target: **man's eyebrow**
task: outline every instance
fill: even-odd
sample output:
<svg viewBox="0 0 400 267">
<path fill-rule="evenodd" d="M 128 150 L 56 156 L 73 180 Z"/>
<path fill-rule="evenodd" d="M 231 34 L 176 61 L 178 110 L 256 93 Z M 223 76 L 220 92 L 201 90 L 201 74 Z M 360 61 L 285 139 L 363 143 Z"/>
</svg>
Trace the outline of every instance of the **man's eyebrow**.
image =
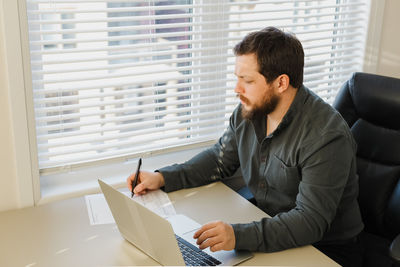
<svg viewBox="0 0 400 267">
<path fill-rule="evenodd" d="M 239 78 L 252 78 L 252 76 L 244 74 L 245 75 L 239 75 L 235 73 L 233 74 Z"/>
</svg>

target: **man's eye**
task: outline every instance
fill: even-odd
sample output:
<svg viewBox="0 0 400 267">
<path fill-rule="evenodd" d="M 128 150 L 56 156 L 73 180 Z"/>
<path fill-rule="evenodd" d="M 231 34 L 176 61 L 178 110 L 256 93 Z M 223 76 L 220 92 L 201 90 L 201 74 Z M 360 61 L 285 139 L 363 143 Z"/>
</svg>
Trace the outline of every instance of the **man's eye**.
<svg viewBox="0 0 400 267">
<path fill-rule="evenodd" d="M 253 81 L 245 81 L 245 83 L 249 83 L 247 84 L 253 83 Z"/>
</svg>

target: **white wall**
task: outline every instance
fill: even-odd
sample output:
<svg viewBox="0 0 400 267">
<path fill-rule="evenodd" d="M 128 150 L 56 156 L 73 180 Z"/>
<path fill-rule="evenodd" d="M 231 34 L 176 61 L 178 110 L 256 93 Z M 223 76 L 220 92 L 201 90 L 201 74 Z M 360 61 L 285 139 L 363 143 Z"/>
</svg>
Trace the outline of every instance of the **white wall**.
<svg viewBox="0 0 400 267">
<path fill-rule="evenodd" d="M 19 30 L 18 2 L 14 0 L 2 0 L 0 3 L 0 124 L 0 169 L 1 173 L 0 178 L 0 210 L 5 210 L 24 207 L 33 205 L 33 191 L 30 154 L 29 149 L 28 126 L 27 126 L 23 71 L 21 45 Z"/>
<path fill-rule="evenodd" d="M 3 29 L 4 27 L 2 18 L 3 18 L 1 10 L 0 11 L 0 124 L 1 122 L 0 131 L 0 168 L 1 172 L 0 179 L 0 210 L 4 210 L 14 208 L 18 206 L 16 186 L 15 160 L 14 162 L 15 156 L 11 127 L 12 121 L 11 123 L 9 100 L 8 76 L 6 72 L 7 67 L 5 60 L 5 49 L 3 39 L 4 33 Z"/>
<path fill-rule="evenodd" d="M 386 0 L 386 2 L 382 27 L 380 46 L 380 49 L 378 59 L 377 69 L 376 73 L 378 74 L 400 78 L 400 37 L 399 32 L 400 18 L 399 14 L 400 6 L 400 0 Z"/>
<path fill-rule="evenodd" d="M 13 0 L 1 0 L 0 9 L 0 124 L 0 168 L 1 172 L 0 179 L 0 211 L 33 205 L 33 201 L 32 176 L 30 172 L 30 168 L 29 145 L 27 133 L 25 101 L 23 94 L 22 62 L 15 62 L 15 58 L 22 58 L 20 49 L 19 49 L 17 1 Z M 396 0 L 385 0 L 387 1 L 375 0 L 379 4 L 386 3 L 384 11 L 384 18 L 380 32 L 381 39 L 378 43 L 380 48 L 378 52 L 378 57 L 376 69 L 376 73 L 383 75 L 392 76 L 400 78 L 400 35 L 397 34 L 396 28 L 400 23 L 400 16 L 397 14 L 400 9 L 400 1 Z M 5 36 L 13 38 L 13 40 L 5 39 Z"/>
</svg>

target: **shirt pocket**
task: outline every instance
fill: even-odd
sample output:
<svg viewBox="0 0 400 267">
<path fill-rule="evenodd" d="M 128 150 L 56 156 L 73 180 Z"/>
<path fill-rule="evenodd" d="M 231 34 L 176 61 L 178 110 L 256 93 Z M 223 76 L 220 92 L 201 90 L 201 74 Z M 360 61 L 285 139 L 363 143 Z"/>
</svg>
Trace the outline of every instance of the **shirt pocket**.
<svg viewBox="0 0 400 267">
<path fill-rule="evenodd" d="M 266 176 L 268 185 L 275 190 L 286 194 L 293 195 L 297 195 L 300 181 L 300 177 L 299 172 L 297 166 L 289 166 L 282 160 L 275 155 L 272 155 L 269 165 L 266 170 L 267 171 Z"/>
</svg>

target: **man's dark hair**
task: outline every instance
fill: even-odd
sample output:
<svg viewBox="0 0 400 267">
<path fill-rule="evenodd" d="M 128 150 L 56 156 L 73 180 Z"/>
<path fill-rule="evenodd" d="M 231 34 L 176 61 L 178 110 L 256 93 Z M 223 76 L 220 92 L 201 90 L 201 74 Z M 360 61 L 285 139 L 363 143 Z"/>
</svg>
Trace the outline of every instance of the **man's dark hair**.
<svg viewBox="0 0 400 267">
<path fill-rule="evenodd" d="M 289 76 L 290 83 L 294 88 L 298 88 L 303 84 L 304 53 L 302 45 L 298 39 L 292 34 L 284 32 L 274 27 L 268 27 L 258 31 L 250 33 L 240 42 L 234 47 L 234 52 L 236 56 L 255 53 L 259 67 L 259 73 L 265 77 L 267 83 L 269 83 L 276 79 L 279 75 L 284 74 Z"/>
</svg>

